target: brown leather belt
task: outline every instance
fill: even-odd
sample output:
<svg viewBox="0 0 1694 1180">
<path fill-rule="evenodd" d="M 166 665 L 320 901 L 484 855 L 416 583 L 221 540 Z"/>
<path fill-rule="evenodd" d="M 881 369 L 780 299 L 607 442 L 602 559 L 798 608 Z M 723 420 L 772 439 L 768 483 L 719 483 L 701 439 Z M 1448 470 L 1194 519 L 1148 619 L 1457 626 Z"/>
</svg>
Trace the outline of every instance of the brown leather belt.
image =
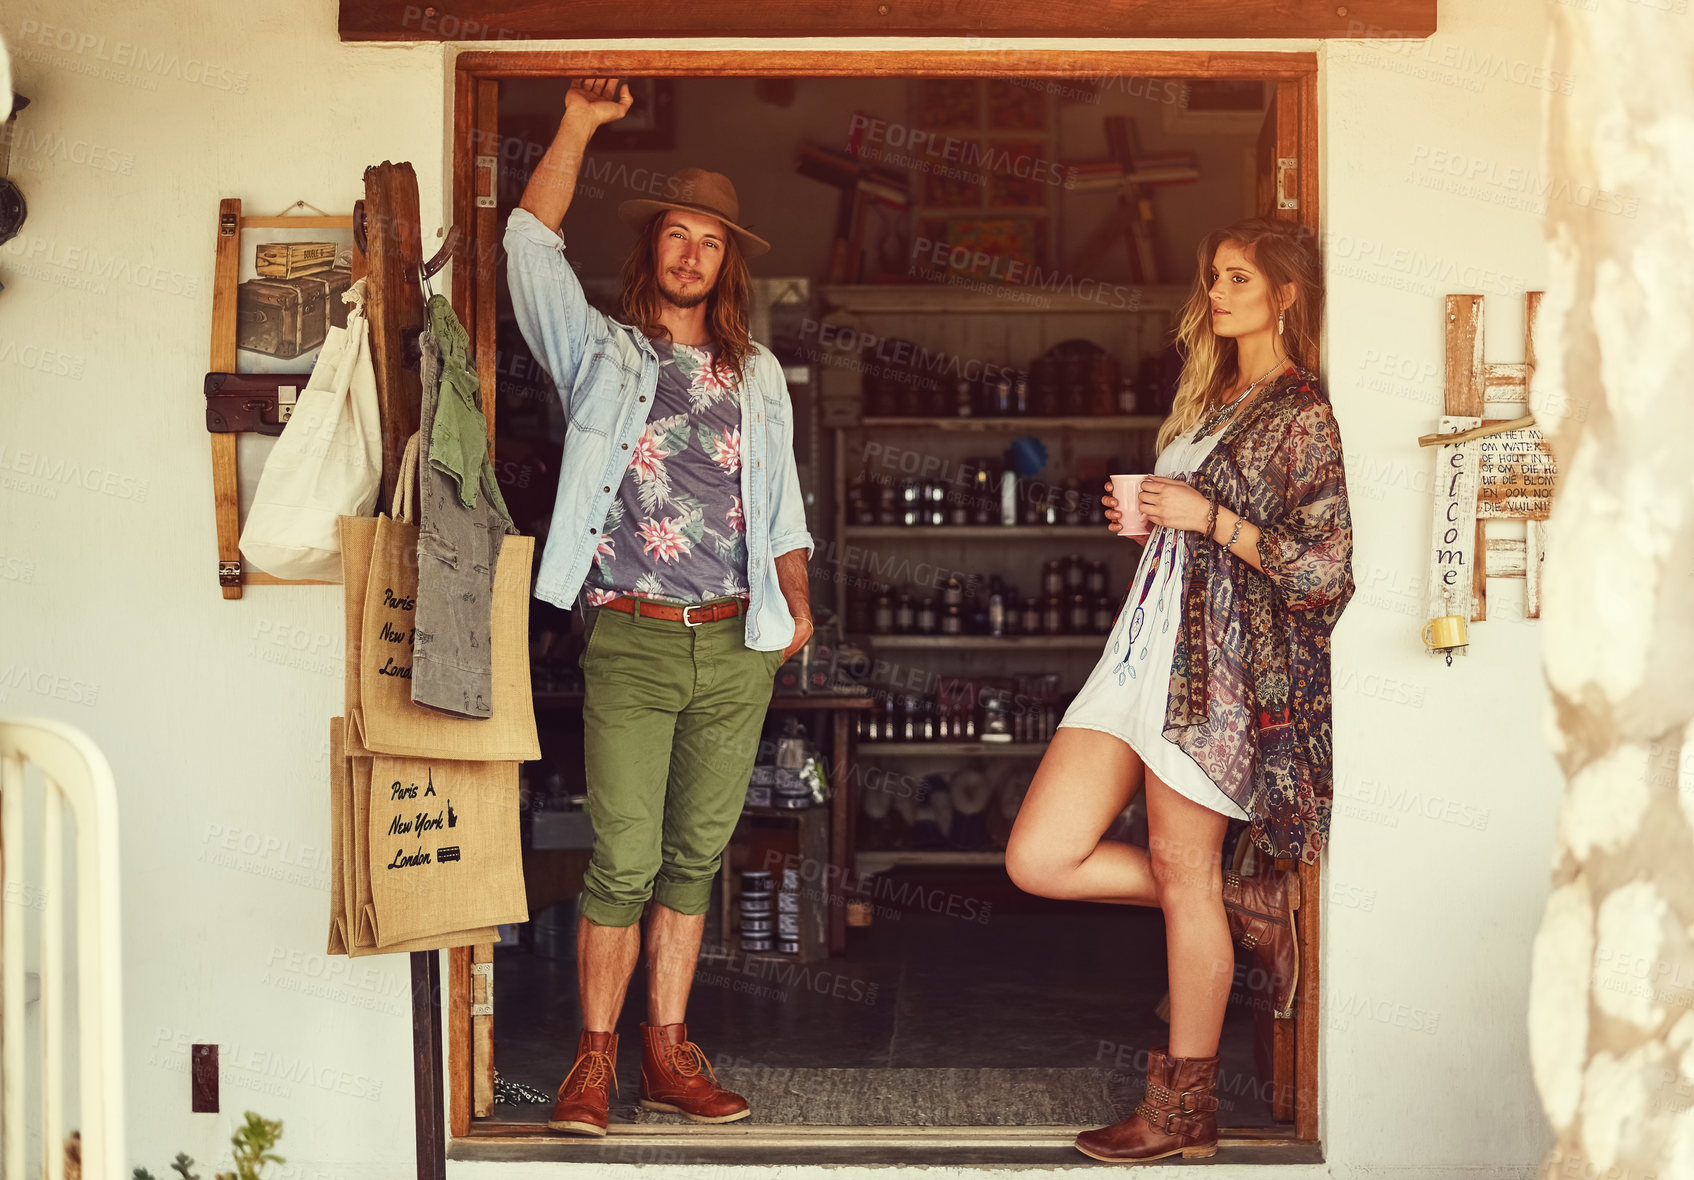
<svg viewBox="0 0 1694 1180">
<path fill-rule="evenodd" d="M 682 623 L 691 627 L 736 616 L 743 613 L 744 603 L 739 597 L 712 604 L 680 606 L 626 596 L 621 596 L 601 604 L 605 607 L 641 617 Z"/>
</svg>

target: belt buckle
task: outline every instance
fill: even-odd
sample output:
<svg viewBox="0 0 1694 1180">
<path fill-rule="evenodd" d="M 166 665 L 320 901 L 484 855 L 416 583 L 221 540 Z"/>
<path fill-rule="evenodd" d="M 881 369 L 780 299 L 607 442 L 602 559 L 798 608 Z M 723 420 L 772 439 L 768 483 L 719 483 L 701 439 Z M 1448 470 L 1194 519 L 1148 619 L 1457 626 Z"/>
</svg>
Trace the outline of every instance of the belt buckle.
<svg viewBox="0 0 1694 1180">
<path fill-rule="evenodd" d="M 687 627 L 697 627 L 710 620 L 703 619 L 697 622 L 690 619 L 689 612 L 693 609 L 703 606 L 703 604 L 690 604 L 683 607 L 682 620 Z"/>
</svg>

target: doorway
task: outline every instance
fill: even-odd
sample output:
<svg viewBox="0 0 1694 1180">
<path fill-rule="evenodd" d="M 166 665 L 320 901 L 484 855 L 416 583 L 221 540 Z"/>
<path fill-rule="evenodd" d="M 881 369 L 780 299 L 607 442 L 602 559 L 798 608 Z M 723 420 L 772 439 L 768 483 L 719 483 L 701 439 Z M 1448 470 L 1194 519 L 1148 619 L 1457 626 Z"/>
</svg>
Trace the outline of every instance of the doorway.
<svg viewBox="0 0 1694 1180">
<path fill-rule="evenodd" d="M 779 694 L 767 724 L 767 749 L 798 739 L 828 771 L 830 799 L 801 817 L 751 805 L 727 856 L 690 1005 L 690 1035 L 706 1047 L 724 1081 L 750 1098 L 759 1133 L 775 1144 L 834 1142 L 851 1129 L 934 1130 L 942 1140 L 1116 1121 L 1132 1101 L 1148 1047 L 1162 1044 L 1163 931 L 1157 910 L 1048 902 L 1023 896 L 1006 879 L 1000 849 L 1050 726 L 1099 654 L 1090 584 L 1125 585 L 1137 555 L 1087 532 L 1085 484 L 1099 471 L 1150 469 L 1152 433 L 1170 403 L 1169 321 L 1193 278 L 1192 244 L 1210 228 L 1255 211 L 1316 223 L 1315 59 L 1303 54 L 1056 54 L 1011 65 L 991 54 L 844 55 L 803 77 L 761 54 L 626 54 L 593 70 L 640 79 L 652 115 L 613 144 L 593 143 L 563 234 L 586 290 L 609 301 L 628 240 L 615 209 L 690 163 L 728 173 L 740 189 L 744 216 L 774 247 L 756 266 L 755 335 L 783 359 L 796 412 L 795 445 L 814 538 L 813 603 L 838 637 L 828 683 L 861 690 L 852 709 L 834 695 Z M 572 619 L 537 601 L 532 626 L 544 760 L 527 766 L 526 865 L 533 919 L 510 944 L 453 953 L 448 1037 L 454 1136 L 537 1139 L 575 1043 L 574 901 L 586 859 Z M 475 225 L 475 266 L 455 266 L 455 299 L 475 340 L 485 388 L 497 389 L 496 432 L 504 490 L 525 533 L 546 525 L 562 428 L 551 391 L 511 323 L 497 256 L 505 219 L 551 135 L 573 65 L 566 54 L 464 54 L 457 61 L 455 220 Z M 1317 906 L 1302 908 L 1302 998 L 1294 1021 L 1258 1016 L 1245 954 L 1224 1035 L 1223 1141 L 1315 1145 Z M 904 504 L 938 486 L 946 514 L 958 484 L 1029 437 L 1046 452 L 1035 516 L 989 538 L 966 522 L 907 525 Z M 740 925 L 740 873 L 788 869 L 808 907 L 806 948 L 766 947 Z M 1004 749 L 943 728 L 945 685 L 997 678 L 1022 702 Z M 1030 377 L 1041 363 L 1067 374 L 1002 419 L 993 384 L 963 373 L 974 362 Z M 637 1059 L 625 1052 L 613 1133 L 626 1144 L 666 1141 L 667 1117 L 634 1111 Z M 990 586 L 1035 613 L 1015 645 L 981 634 Z M 639 969 L 620 1030 L 633 1045 L 643 985 Z M 1145 820 L 1133 804 L 1113 835 L 1145 843 Z M 1306 897 L 1319 897 L 1317 869 L 1304 868 Z M 901 518 L 877 516 L 892 487 Z M 940 358 L 917 374 L 899 356 Z M 972 583 L 959 603 L 951 579 Z"/>
</svg>

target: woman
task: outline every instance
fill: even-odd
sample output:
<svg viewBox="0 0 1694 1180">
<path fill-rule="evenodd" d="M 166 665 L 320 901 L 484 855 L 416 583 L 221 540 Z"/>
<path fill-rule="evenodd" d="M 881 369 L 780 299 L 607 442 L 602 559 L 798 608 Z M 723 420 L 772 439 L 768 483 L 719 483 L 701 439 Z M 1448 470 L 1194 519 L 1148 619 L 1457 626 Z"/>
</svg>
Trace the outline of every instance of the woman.
<svg viewBox="0 0 1694 1180">
<path fill-rule="evenodd" d="M 1169 1043 L 1149 1053 L 1147 1096 L 1124 1122 L 1078 1135 L 1075 1146 L 1096 1159 L 1122 1162 L 1215 1154 L 1219 1038 L 1234 971 L 1232 940 L 1255 949 L 1271 970 L 1277 1014 L 1288 1014 L 1297 980 L 1293 917 L 1300 900 L 1295 873 L 1220 874 L 1221 847 L 1230 818 L 1248 821 L 1247 835 L 1264 854 L 1314 863 L 1326 840 L 1331 806 L 1330 632 L 1353 592 L 1350 522 L 1337 421 L 1314 372 L 1322 297 L 1318 257 L 1308 232 L 1285 222 L 1253 218 L 1211 233 L 1198 248 L 1199 274 L 1176 333 L 1184 365 L 1171 414 L 1159 431 L 1156 470 L 1139 489 L 1139 507 L 1154 526 L 1102 657 L 1061 721 L 1018 814 L 1007 852 L 1007 870 L 1020 889 L 1048 897 L 1159 906 L 1165 918 L 1170 995 Z M 1101 838 L 1141 787 L 1146 787 L 1149 849 Z M 1107 496 L 1109 528 L 1121 530 L 1121 505 Z"/>
</svg>

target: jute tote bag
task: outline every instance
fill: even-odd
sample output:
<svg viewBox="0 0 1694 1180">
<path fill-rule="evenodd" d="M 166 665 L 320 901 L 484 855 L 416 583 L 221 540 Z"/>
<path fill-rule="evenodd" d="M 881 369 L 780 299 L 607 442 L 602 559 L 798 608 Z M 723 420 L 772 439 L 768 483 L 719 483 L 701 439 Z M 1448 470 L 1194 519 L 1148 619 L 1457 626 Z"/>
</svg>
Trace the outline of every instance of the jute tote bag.
<svg viewBox="0 0 1694 1180">
<path fill-rule="evenodd" d="M 534 538 L 525 536 L 506 536 L 496 565 L 491 626 L 493 715 L 483 720 L 454 717 L 416 704 L 411 700 L 412 643 L 417 587 L 417 529 L 412 519 L 420 436 L 411 436 L 399 475 L 395 518 L 377 517 L 364 571 L 350 549 L 344 547 L 344 575 L 349 643 L 348 715 L 350 751 L 456 760 L 525 761 L 541 757 L 531 694 L 528 647 L 528 603 Z M 360 642 L 352 644 L 353 611 L 360 610 Z M 347 525 L 346 546 L 356 544 L 359 526 Z M 357 666 L 356 696 L 351 674 Z M 354 597 L 355 583 L 361 583 L 359 598 Z"/>
<path fill-rule="evenodd" d="M 346 731 L 345 719 L 338 716 L 331 721 L 331 909 L 327 953 L 354 957 L 498 942 L 498 931 L 492 927 L 470 929 L 405 941 L 378 948 L 368 927 L 361 929 L 360 920 L 371 904 L 368 869 L 359 870 L 364 860 L 358 856 L 359 843 L 355 838 L 357 821 L 353 795 L 356 763 L 360 765 L 357 776 L 368 799 L 371 760 L 347 758 L 341 738 Z"/>
<path fill-rule="evenodd" d="M 378 947 L 477 927 L 527 921 L 528 915 L 522 867 L 517 763 L 376 756 L 371 761 L 365 861 L 370 900 L 367 924 Z"/>
</svg>

